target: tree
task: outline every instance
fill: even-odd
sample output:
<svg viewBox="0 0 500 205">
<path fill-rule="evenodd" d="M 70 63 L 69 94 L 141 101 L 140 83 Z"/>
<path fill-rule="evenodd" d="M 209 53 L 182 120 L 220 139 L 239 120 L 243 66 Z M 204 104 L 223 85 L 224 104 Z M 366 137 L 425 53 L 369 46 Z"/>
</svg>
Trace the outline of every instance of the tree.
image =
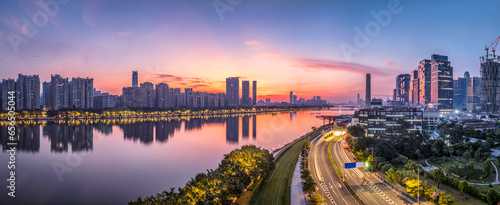
<svg viewBox="0 0 500 205">
<path fill-rule="evenodd" d="M 322 195 L 315 194 L 314 195 L 310 197 L 310 204 L 313 205 L 318 205 L 323 204 L 321 203 L 325 200 L 320 196 Z"/>
<path fill-rule="evenodd" d="M 460 191 L 462 191 L 464 194 L 464 198 L 465 198 L 466 193 L 469 193 L 469 184 L 464 180 L 459 183 L 459 187 Z"/>
<path fill-rule="evenodd" d="M 497 204 L 497 203 L 499 200 L 498 192 L 493 188 L 489 188 L 488 192 L 487 192 L 486 196 L 488 203 L 488 204 L 492 205 Z"/>
<path fill-rule="evenodd" d="M 411 161 L 407 161 L 409 162 L 405 164 L 403 168 L 405 170 L 414 170 L 418 168 L 419 167 L 418 164 L 413 161 L 409 160 Z"/>
<path fill-rule="evenodd" d="M 316 184 L 310 175 L 308 177 L 307 176 L 303 182 L 303 191 L 304 193 L 308 193 L 311 197 L 313 192 L 314 193 L 315 190 L 316 192 Z"/>
<path fill-rule="evenodd" d="M 364 137 L 365 135 L 365 131 L 362 126 L 358 124 L 359 125 L 350 126 L 347 128 L 347 132 L 351 135 L 355 137 Z"/>
<path fill-rule="evenodd" d="M 445 144 L 443 140 L 436 140 L 432 145 L 431 149 L 434 156 L 437 157 L 441 157 L 443 155 L 443 151 L 445 147 Z"/>
<path fill-rule="evenodd" d="M 386 173 L 386 180 L 391 183 L 396 184 L 401 184 L 403 177 L 399 170 L 394 168 L 390 168 Z"/>
<path fill-rule="evenodd" d="M 444 180 L 445 176 L 443 172 L 439 167 L 438 169 L 431 170 L 433 171 L 431 172 L 433 176 L 433 177 L 437 182 L 437 186 L 439 190 L 439 184 Z"/>
<path fill-rule="evenodd" d="M 452 197 L 444 192 L 442 192 L 439 197 L 439 199 L 438 204 L 441 205 L 451 205 L 455 202 L 454 201 L 453 197 Z"/>
<path fill-rule="evenodd" d="M 405 184 L 406 184 L 406 189 L 408 194 L 412 196 L 416 196 L 420 189 L 420 193 L 423 193 L 423 189 L 422 182 L 421 180 L 414 179 L 410 179 L 408 180 L 407 180 Z"/>
</svg>

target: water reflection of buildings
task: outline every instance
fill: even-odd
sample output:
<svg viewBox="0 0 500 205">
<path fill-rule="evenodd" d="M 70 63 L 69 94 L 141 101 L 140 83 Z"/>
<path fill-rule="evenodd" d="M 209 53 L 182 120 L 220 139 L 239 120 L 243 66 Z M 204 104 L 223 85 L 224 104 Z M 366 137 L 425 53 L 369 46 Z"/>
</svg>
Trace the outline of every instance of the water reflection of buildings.
<svg viewBox="0 0 500 205">
<path fill-rule="evenodd" d="M 257 115 L 253 115 L 252 118 L 253 122 L 252 123 L 253 129 L 252 131 L 253 139 L 256 139 L 256 124 L 257 120 L 256 122 Z"/>
<path fill-rule="evenodd" d="M 20 151 L 31 152 L 39 152 L 40 146 L 40 125 L 35 125 L 33 126 L 19 126 L 15 128 L 18 139 L 17 143 L 16 150 Z M 6 144 L 12 141 L 9 140 L 8 130 L 9 129 L 5 126 L 0 127 L 1 133 L 1 142 L 3 151 L 7 150 L 11 147 Z"/>
<path fill-rule="evenodd" d="M 70 144 L 72 152 L 91 151 L 93 148 L 93 129 L 94 125 L 90 124 L 85 124 L 71 125 L 50 123 L 50 121 L 47 125 L 42 128 L 44 137 L 45 135 L 50 139 L 51 147 L 51 151 L 56 152 L 67 152 Z"/>
<path fill-rule="evenodd" d="M 248 138 L 249 136 L 249 120 L 250 116 L 243 116 L 242 119 L 242 138 Z"/>
<path fill-rule="evenodd" d="M 239 139 L 239 117 L 227 117 L 226 119 L 225 117 L 226 123 L 226 142 L 229 143 L 234 144 L 232 143 L 237 144 Z"/>
<path fill-rule="evenodd" d="M 46 122 L 43 126 L 39 124 L 26 126 L 27 125 L 15 127 L 19 138 L 17 149 L 23 151 L 38 152 L 40 148 L 40 125 L 44 137 L 48 137 L 50 144 L 50 148 L 52 152 L 68 152 L 71 146 L 71 152 L 89 151 L 93 149 L 93 131 L 106 135 L 112 134 L 114 125 L 123 130 L 125 140 L 139 141 L 145 144 L 149 144 L 155 141 L 160 142 L 167 142 L 169 138 L 173 136 L 176 131 L 180 131 L 182 123 L 184 123 L 184 131 L 201 130 L 206 124 L 211 124 L 226 125 L 226 143 L 235 144 L 239 144 L 239 135 L 240 117 L 242 118 L 241 129 L 242 139 L 248 139 L 250 135 L 250 118 L 252 118 L 252 137 L 255 141 L 257 137 L 257 115 L 251 115 L 243 116 L 239 116 L 204 118 L 193 118 L 185 120 L 181 119 L 173 120 L 134 121 L 122 122 L 117 121 L 75 122 Z M 0 144 L 2 144 L 3 152 L 7 150 L 8 135 L 6 126 L 0 126 L 1 136 Z"/>
</svg>

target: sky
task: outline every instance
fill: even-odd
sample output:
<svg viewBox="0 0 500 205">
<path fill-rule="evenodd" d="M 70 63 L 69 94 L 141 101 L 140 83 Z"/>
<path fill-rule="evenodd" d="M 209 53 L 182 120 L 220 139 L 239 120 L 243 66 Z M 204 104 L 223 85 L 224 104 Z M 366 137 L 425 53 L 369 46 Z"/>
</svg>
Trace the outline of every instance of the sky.
<svg viewBox="0 0 500 205">
<path fill-rule="evenodd" d="M 372 73 L 372 96 L 382 98 L 392 95 L 397 75 L 409 72 L 417 67 L 420 60 L 429 59 L 432 54 L 448 55 L 454 71 L 454 77 L 462 77 L 466 70 L 473 76 L 479 76 L 479 57 L 485 54 L 484 46 L 491 43 L 500 36 L 500 1 L 459 1 L 449 0 L 439 1 L 385 0 L 381 1 L 341 0 L 323 1 L 289 0 L 260 1 L 240 0 L 190 1 L 174 0 L 166 1 L 36 0 L 0 1 L 0 79 L 17 78 L 18 73 L 40 76 L 41 81 L 49 81 L 51 74 L 60 74 L 64 77 L 94 77 L 94 87 L 99 91 L 120 94 L 123 87 L 131 86 L 132 71 L 139 70 L 139 82 L 166 83 L 171 87 L 192 88 L 197 91 L 225 92 L 225 77 L 238 77 L 242 80 L 258 81 L 258 99 L 287 101 L 291 90 L 300 98 L 311 98 L 318 95 L 331 102 L 343 102 L 356 99 L 357 94 L 364 95 L 366 73 Z"/>
</svg>

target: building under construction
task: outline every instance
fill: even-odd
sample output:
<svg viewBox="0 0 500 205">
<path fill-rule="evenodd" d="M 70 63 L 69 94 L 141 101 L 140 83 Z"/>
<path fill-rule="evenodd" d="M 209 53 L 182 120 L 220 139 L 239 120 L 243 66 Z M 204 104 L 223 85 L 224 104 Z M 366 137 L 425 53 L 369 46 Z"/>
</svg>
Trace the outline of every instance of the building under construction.
<svg viewBox="0 0 500 205">
<path fill-rule="evenodd" d="M 485 56 L 481 56 L 480 59 L 481 67 L 480 65 L 481 85 L 481 107 L 483 111 L 491 114 L 500 113 L 500 56 L 496 55 L 495 52 L 497 46 L 500 40 L 499 36 L 490 46 L 485 46 L 486 54 Z M 492 48 L 492 54 L 489 54 L 489 49 Z"/>
</svg>

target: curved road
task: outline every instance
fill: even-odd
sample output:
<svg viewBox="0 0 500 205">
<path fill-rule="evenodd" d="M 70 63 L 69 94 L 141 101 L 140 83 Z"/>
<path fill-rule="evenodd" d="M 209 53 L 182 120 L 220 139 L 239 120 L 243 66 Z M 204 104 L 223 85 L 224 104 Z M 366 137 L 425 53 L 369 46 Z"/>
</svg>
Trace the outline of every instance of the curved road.
<svg viewBox="0 0 500 205">
<path fill-rule="evenodd" d="M 355 192 L 357 196 L 361 198 L 365 204 L 383 205 L 390 204 L 396 204 L 400 205 L 407 204 L 411 204 L 411 202 L 407 201 L 394 191 L 386 184 L 369 172 L 364 172 L 363 168 L 348 169 L 344 169 L 344 163 L 353 162 L 357 161 L 352 153 L 343 149 L 341 143 L 341 137 L 332 142 L 331 149 L 332 157 L 345 177 L 347 182 L 350 186 Z"/>
<path fill-rule="evenodd" d="M 325 199 L 324 203 L 332 205 L 342 205 L 346 204 L 351 205 L 360 205 L 347 189 L 342 182 L 340 177 L 337 174 L 329 158 L 328 153 L 328 141 L 325 141 L 323 135 L 319 135 L 311 144 L 309 159 L 309 165 L 313 179 L 317 182 L 318 186 L 317 194 L 321 195 Z M 328 139 L 333 141 L 333 136 Z"/>
</svg>

